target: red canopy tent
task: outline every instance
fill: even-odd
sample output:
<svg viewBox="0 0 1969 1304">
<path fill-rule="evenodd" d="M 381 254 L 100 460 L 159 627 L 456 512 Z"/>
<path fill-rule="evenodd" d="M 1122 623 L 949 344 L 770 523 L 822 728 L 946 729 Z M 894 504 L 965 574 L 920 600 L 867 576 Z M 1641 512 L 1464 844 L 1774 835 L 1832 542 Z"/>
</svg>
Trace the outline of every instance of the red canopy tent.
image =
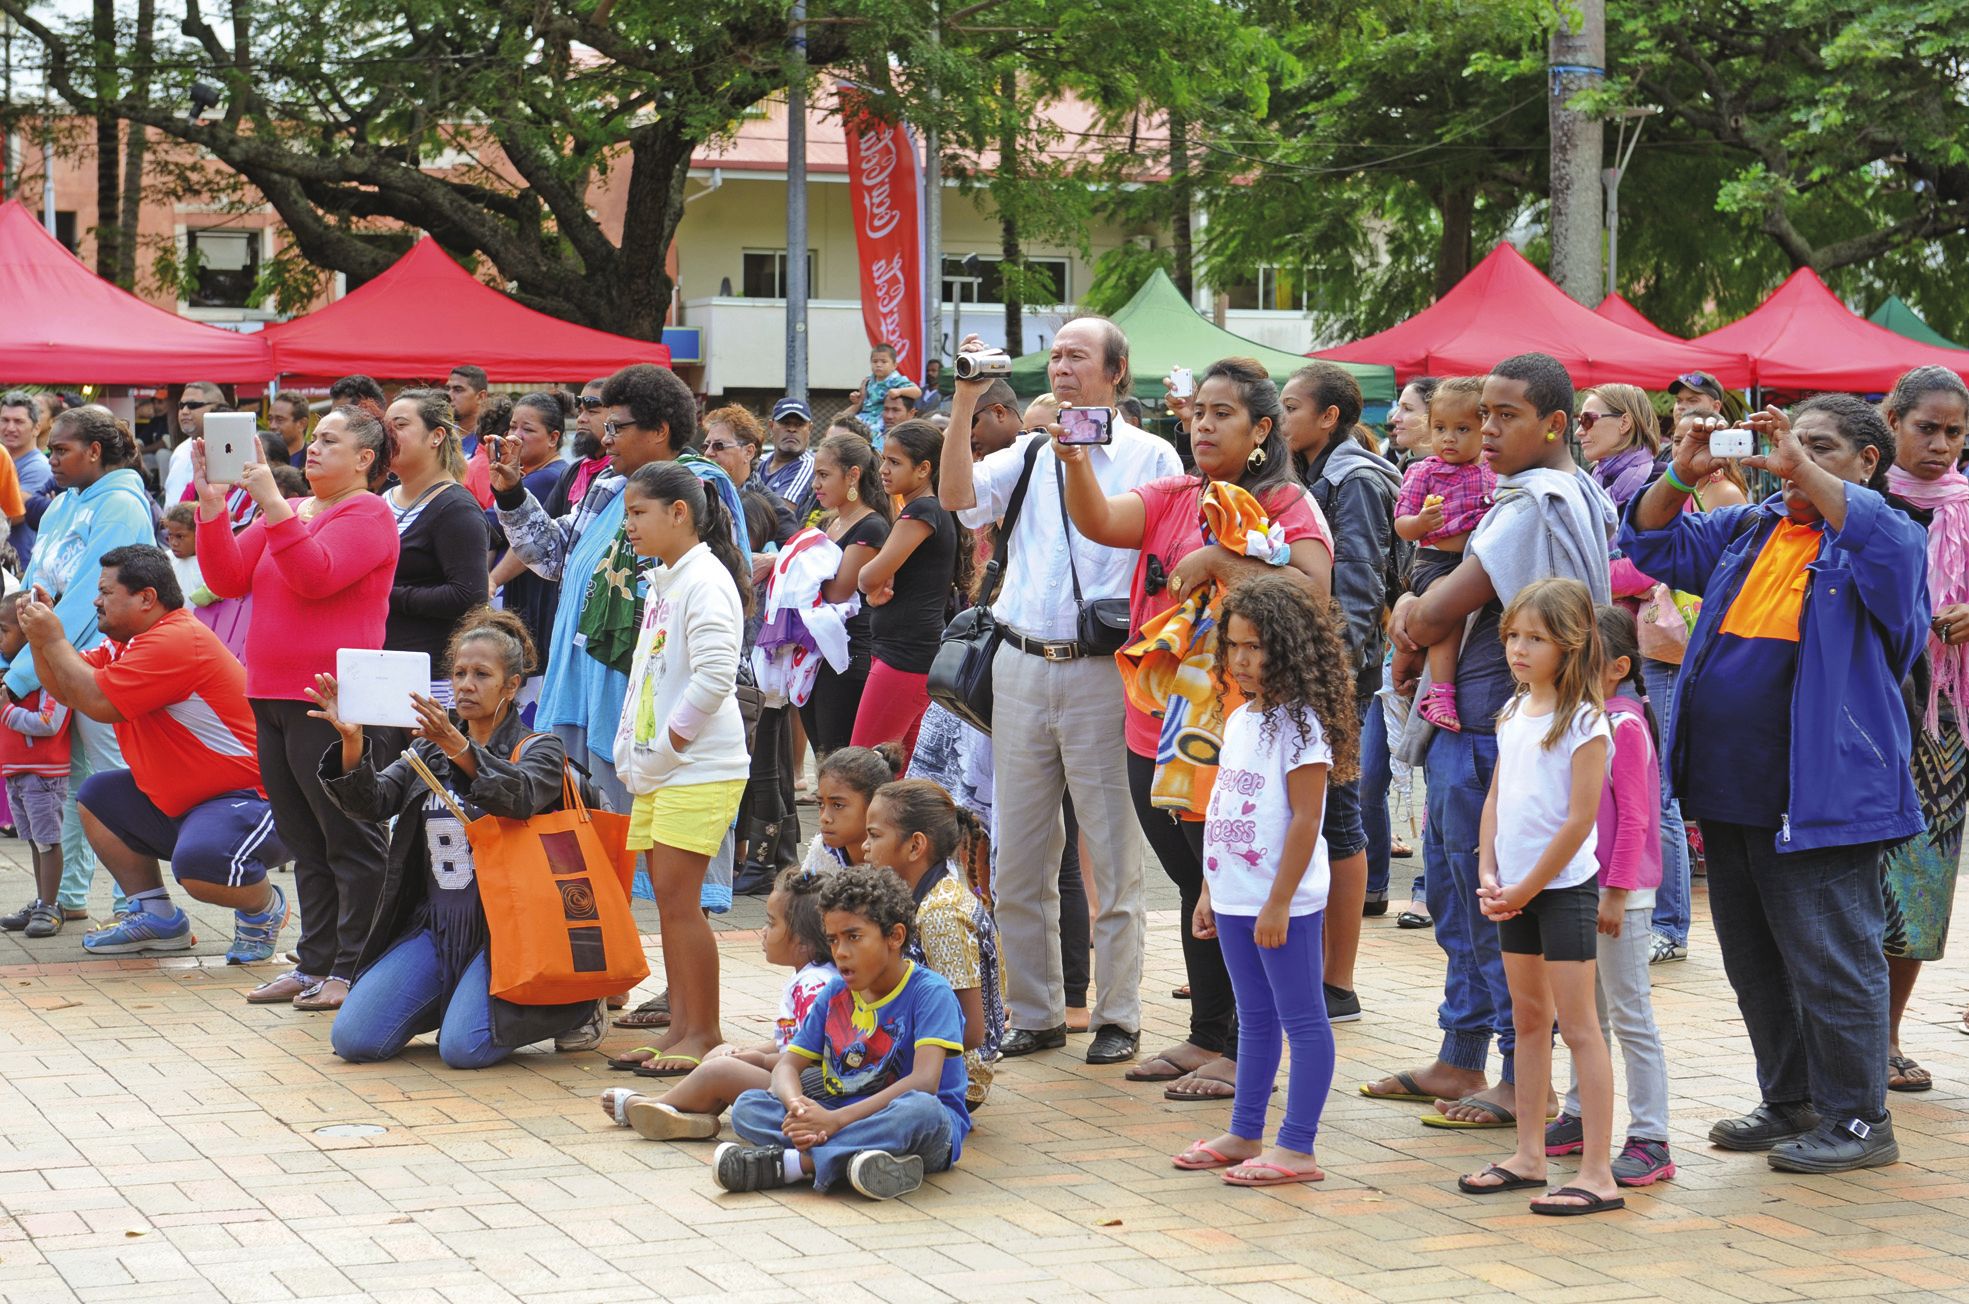
<svg viewBox="0 0 1969 1304">
<path fill-rule="evenodd" d="M 274 371 L 264 339 L 202 324 L 149 304 L 94 274 L 45 230 L 19 201 L 0 203 L 0 300 L 8 309 L 0 326 L 0 375 L 23 383 L 149 385 L 207 380 L 218 382 L 267 382 Z"/>
<path fill-rule="evenodd" d="M 1852 313 L 1810 268 L 1800 268 L 1748 316 L 1690 342 L 1699 345 L 1745 353 L 1753 360 L 1753 383 L 1770 389 L 1865 392 L 1887 392 L 1901 374 L 1918 365 L 1937 364 L 1969 376 L 1969 350 L 1942 348 L 1915 341 Z"/>
<path fill-rule="evenodd" d="M 1607 295 L 1595 310 L 1595 314 L 1607 320 L 1657 339 L 1679 343 L 1685 342 L 1682 338 L 1664 330 L 1653 323 L 1619 293 Z"/>
<path fill-rule="evenodd" d="M 265 331 L 279 374 L 302 380 L 327 380 L 358 372 L 381 379 L 442 378 L 459 364 L 478 364 L 495 383 L 589 379 L 634 363 L 670 364 L 670 352 L 664 344 L 622 337 L 567 322 L 523 306 L 472 276 L 430 239 L 422 239 L 386 271 L 330 305 Z"/>
<path fill-rule="evenodd" d="M 1312 354 L 1329 360 L 1391 365 L 1402 382 L 1418 375 L 1482 374 L 1504 357 L 1526 352 L 1548 353 L 1566 366 L 1577 387 L 1603 383 L 1631 383 L 1659 390 L 1684 372 L 1708 370 L 1729 387 L 1749 383 L 1749 365 L 1742 352 L 1649 336 L 1609 321 L 1571 299 L 1508 243 L 1501 243 L 1438 302 L 1399 325 L 1359 341 Z"/>
</svg>

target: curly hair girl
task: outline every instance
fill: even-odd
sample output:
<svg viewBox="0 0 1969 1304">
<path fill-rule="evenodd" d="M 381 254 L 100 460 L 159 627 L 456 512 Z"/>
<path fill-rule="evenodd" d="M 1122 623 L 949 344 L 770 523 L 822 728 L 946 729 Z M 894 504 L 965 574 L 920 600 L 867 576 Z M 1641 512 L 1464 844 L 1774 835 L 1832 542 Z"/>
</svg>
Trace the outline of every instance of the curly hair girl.
<svg viewBox="0 0 1969 1304">
<path fill-rule="evenodd" d="M 1262 575 L 1240 582 L 1223 599 L 1220 610 L 1220 636 L 1215 671 L 1220 685 L 1229 683 L 1230 621 L 1236 617 L 1250 623 L 1262 648 L 1263 661 L 1257 707 L 1263 711 L 1266 736 L 1271 737 L 1285 718 L 1296 724 L 1302 746 L 1310 737 L 1309 711 L 1332 750 L 1331 782 L 1350 782 L 1359 776 L 1359 741 L 1352 675 L 1343 637 L 1344 623 L 1338 607 L 1329 599 L 1315 598 L 1299 582 L 1282 575 Z"/>
</svg>

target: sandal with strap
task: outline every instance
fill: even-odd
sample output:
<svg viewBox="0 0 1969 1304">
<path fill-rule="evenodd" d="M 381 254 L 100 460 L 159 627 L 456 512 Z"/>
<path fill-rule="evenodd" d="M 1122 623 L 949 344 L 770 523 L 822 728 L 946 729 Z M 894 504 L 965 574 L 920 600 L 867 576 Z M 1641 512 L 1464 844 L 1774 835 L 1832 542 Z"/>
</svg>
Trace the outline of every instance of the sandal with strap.
<svg viewBox="0 0 1969 1304">
<path fill-rule="evenodd" d="M 1233 1167 L 1242 1161 L 1232 1158 L 1209 1146 L 1202 1139 L 1192 1143 L 1186 1150 L 1172 1158 L 1171 1162 L 1175 1168 L 1186 1171 L 1204 1171 Z"/>
<path fill-rule="evenodd" d="M 1890 1078 L 1888 1084 L 1888 1090 L 1909 1093 L 1930 1090 L 1934 1085 L 1931 1073 L 1908 1056 L 1896 1054 L 1889 1057 Z M 28 935 L 33 935 L 31 927 Z"/>
<path fill-rule="evenodd" d="M 618 1028 L 662 1028 L 670 1026 L 671 1018 L 667 991 L 638 1005 L 628 1013 L 614 1018 L 613 1025 Z"/>
<path fill-rule="evenodd" d="M 1606 1198 L 1579 1187 L 1564 1187 L 1548 1191 L 1548 1199 L 1531 1201 L 1529 1208 L 1535 1214 L 1554 1216 L 1581 1216 L 1625 1209 L 1625 1198 L 1620 1196 Z M 1555 1203 L 1552 1197 L 1569 1197 L 1581 1203 Z"/>
<path fill-rule="evenodd" d="M 1543 1187 L 1548 1180 L 1544 1177 L 1529 1177 L 1521 1175 L 1498 1164 L 1493 1164 L 1476 1174 L 1474 1178 L 1494 1177 L 1498 1179 L 1494 1184 L 1475 1181 L 1472 1176 L 1458 1177 L 1458 1189 L 1467 1194 L 1487 1194 Z"/>
<path fill-rule="evenodd" d="M 1263 1187 L 1324 1181 L 1325 1173 L 1317 1168 L 1309 1170 L 1295 1170 L 1273 1162 L 1254 1159 L 1245 1161 L 1224 1172 L 1220 1179 L 1227 1185 L 1245 1187 Z M 1256 1175 L 1239 1176 L 1240 1172 Z"/>
</svg>

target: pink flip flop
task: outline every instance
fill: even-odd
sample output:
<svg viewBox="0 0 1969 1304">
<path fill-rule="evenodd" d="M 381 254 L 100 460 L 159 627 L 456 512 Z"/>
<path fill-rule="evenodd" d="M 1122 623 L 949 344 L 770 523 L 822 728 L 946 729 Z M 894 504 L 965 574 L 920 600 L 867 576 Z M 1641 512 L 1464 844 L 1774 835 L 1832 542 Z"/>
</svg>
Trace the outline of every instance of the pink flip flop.
<svg viewBox="0 0 1969 1304">
<path fill-rule="evenodd" d="M 1185 1171 L 1205 1171 L 1236 1166 L 1240 1161 L 1227 1156 L 1198 1140 L 1182 1153 L 1172 1157 L 1172 1166 Z M 1185 1162 L 1195 1155 L 1205 1156 L 1210 1162 Z"/>
<path fill-rule="evenodd" d="M 1299 1172 L 1268 1161 L 1250 1160 L 1233 1166 L 1233 1170 L 1222 1173 L 1222 1181 L 1229 1185 L 1248 1187 L 1261 1187 L 1322 1181 L 1325 1176 L 1323 1171 L 1316 1169 L 1309 1172 Z M 1255 1170 L 1267 1170 L 1264 1175 L 1253 1177 L 1238 1177 L 1233 1174 L 1236 1168 Z"/>
</svg>

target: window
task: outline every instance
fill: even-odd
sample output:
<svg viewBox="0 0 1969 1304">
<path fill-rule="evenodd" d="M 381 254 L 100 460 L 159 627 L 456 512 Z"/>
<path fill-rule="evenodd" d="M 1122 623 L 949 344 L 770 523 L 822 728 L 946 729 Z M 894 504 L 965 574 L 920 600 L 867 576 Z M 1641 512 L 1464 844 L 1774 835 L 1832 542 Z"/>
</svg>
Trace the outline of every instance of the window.
<svg viewBox="0 0 1969 1304">
<path fill-rule="evenodd" d="M 1257 281 L 1226 287 L 1228 305 L 1231 309 L 1302 312 L 1307 309 L 1307 296 L 1298 271 L 1269 265 L 1258 268 Z"/>
<path fill-rule="evenodd" d="M 942 298 L 944 302 L 975 303 L 1004 303 L 1004 288 L 1001 273 L 1003 258 L 976 255 L 976 275 L 967 275 L 964 268 L 965 256 L 946 256 L 943 260 Z M 1067 294 L 1069 262 L 1066 258 L 1036 257 L 1026 259 L 1026 293 L 1023 297 L 1027 304 L 1065 304 L 1070 302 Z"/>
<path fill-rule="evenodd" d="M 58 210 L 55 214 L 55 237 L 70 253 L 78 253 L 77 226 L 77 214 L 71 210 Z"/>
<path fill-rule="evenodd" d="M 745 250 L 742 255 L 742 281 L 740 293 L 745 298 L 786 299 L 786 250 L 775 250 Z M 807 254 L 807 277 L 809 296 L 813 294 L 816 282 L 816 252 L 810 249 Z"/>
<path fill-rule="evenodd" d="M 239 308 L 248 306 L 259 274 L 261 233 L 257 230 L 223 229 L 193 229 L 186 232 L 186 258 L 197 266 L 196 283 L 188 301 L 191 307 L 221 307 Z"/>
</svg>

